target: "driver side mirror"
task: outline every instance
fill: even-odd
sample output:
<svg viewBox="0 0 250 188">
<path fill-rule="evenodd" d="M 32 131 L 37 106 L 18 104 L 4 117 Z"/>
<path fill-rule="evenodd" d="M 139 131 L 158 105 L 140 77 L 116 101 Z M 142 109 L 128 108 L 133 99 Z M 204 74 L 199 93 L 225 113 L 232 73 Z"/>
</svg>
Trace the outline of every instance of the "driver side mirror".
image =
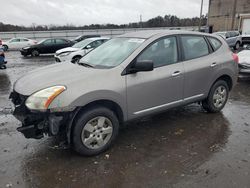
<svg viewBox="0 0 250 188">
<path fill-rule="evenodd" d="M 141 61 L 136 61 L 134 65 L 133 66 L 129 68 L 128 73 L 132 74 L 134 73 L 141 72 L 152 71 L 154 68 L 154 64 L 152 60 L 143 60 Z"/>
</svg>

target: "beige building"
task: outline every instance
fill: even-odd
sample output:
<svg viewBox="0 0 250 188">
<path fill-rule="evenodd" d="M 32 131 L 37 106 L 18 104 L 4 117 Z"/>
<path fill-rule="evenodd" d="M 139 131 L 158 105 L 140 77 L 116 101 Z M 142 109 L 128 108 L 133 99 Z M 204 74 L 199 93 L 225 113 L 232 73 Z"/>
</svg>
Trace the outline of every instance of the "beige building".
<svg viewBox="0 0 250 188">
<path fill-rule="evenodd" d="M 212 27 L 214 32 L 217 31 L 238 30 L 243 31 L 241 32 L 246 34 L 246 33 L 250 34 L 250 0 L 209 0 L 208 24 L 208 25 Z"/>
</svg>

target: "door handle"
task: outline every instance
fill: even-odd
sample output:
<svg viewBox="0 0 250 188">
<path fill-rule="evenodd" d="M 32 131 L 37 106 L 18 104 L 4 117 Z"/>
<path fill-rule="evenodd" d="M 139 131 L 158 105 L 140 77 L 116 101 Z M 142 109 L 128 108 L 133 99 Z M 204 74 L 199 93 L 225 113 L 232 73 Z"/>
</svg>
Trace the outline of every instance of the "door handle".
<svg viewBox="0 0 250 188">
<path fill-rule="evenodd" d="M 209 66 L 213 67 L 217 66 L 217 63 L 215 62 L 213 63 Z"/>
<path fill-rule="evenodd" d="M 174 77 L 180 75 L 182 73 L 179 71 L 175 71 L 172 75 L 172 77 Z"/>
</svg>

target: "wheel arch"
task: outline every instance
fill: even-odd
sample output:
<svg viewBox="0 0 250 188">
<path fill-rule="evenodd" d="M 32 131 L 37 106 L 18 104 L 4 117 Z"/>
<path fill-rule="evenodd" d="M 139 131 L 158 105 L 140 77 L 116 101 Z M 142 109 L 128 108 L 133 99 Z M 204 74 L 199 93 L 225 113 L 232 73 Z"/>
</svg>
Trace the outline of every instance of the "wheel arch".
<svg viewBox="0 0 250 188">
<path fill-rule="evenodd" d="M 222 75 L 215 80 L 212 85 L 212 86 L 219 80 L 224 80 L 228 85 L 229 91 L 231 91 L 233 87 L 233 80 L 229 75 L 225 74 L 223 75 Z"/>
<path fill-rule="evenodd" d="M 100 106 L 105 107 L 113 111 L 116 115 L 118 119 L 120 124 L 122 124 L 124 121 L 124 114 L 122 109 L 120 105 L 115 102 L 111 100 L 105 99 L 101 99 L 99 100 L 93 101 L 83 106 L 77 108 L 72 115 L 72 118 L 68 126 L 67 131 L 67 137 L 68 143 L 72 143 L 72 134 L 73 126 L 75 122 L 79 115 L 89 108 L 96 106 Z"/>
</svg>

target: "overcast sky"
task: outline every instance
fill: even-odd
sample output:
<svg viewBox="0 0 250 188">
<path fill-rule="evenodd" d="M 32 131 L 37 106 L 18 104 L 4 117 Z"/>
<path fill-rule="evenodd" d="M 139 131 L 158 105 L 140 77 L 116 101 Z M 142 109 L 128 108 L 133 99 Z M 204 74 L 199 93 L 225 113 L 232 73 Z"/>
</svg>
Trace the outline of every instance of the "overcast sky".
<svg viewBox="0 0 250 188">
<path fill-rule="evenodd" d="M 199 16 L 200 6 L 201 0 L 1 0 L 1 5 L 0 22 L 12 24 L 23 25 L 29 26 L 33 23 L 44 25 L 51 24 L 61 25 L 72 24 L 77 25 L 100 24 L 111 23 L 120 24 L 139 21 L 140 13 L 142 16 L 143 22 L 158 15 L 163 16 L 167 14 L 172 14 L 182 18 Z M 206 14 L 208 10 L 208 0 L 204 0 L 204 14 Z"/>
</svg>

